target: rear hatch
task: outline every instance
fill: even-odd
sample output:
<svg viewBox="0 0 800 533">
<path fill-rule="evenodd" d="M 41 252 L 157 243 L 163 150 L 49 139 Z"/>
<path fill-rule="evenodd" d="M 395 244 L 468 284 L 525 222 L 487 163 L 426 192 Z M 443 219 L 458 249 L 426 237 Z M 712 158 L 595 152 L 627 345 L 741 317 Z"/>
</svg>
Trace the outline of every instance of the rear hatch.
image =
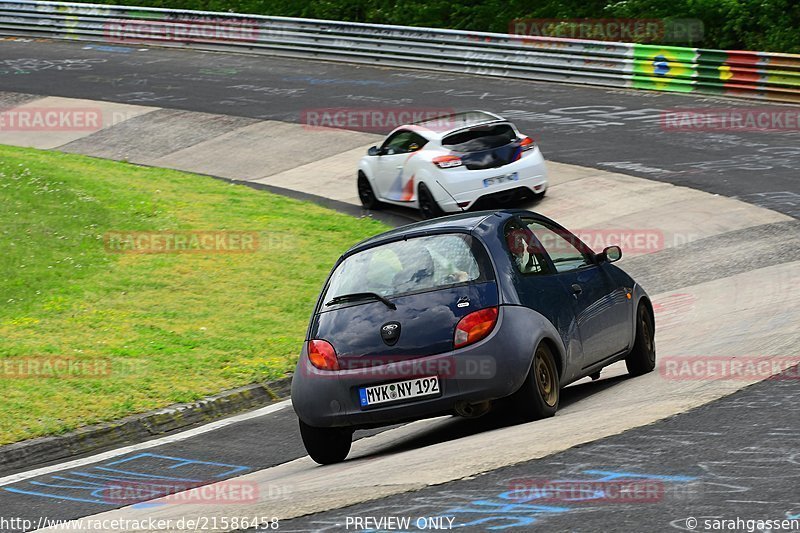
<svg viewBox="0 0 800 533">
<path fill-rule="evenodd" d="M 348 369 L 369 367 L 453 351 L 455 327 L 461 318 L 477 310 L 498 305 L 498 293 L 493 271 L 482 244 L 467 234 L 449 233 L 418 237 L 389 243 L 365 250 L 345 259 L 332 274 L 320 303 L 320 309 L 311 324 L 310 338 L 326 340 L 334 346 L 341 368 Z M 384 301 L 369 294 L 378 294 Z M 348 300 L 347 295 L 358 295 Z"/>
<path fill-rule="evenodd" d="M 515 161 L 521 153 L 521 141 L 513 127 L 507 123 L 481 125 L 447 135 L 442 141 L 443 147 L 450 150 L 460 157 L 465 167 L 470 170 L 481 170 L 501 167 Z"/>
</svg>

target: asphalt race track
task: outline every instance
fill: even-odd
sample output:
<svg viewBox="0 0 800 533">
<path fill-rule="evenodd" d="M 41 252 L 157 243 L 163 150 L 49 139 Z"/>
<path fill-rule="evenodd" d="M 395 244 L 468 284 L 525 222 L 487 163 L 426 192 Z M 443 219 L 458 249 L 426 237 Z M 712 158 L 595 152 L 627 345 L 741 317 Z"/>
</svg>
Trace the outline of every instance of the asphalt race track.
<svg viewBox="0 0 800 533">
<path fill-rule="evenodd" d="M 255 470 L 267 468 L 296 459 L 305 455 L 295 415 L 287 401 L 283 403 L 283 408 L 255 419 L 236 423 L 214 431 L 176 442 L 167 443 L 69 469 L 32 477 L 6 485 L 0 495 L 0 508 L 3 512 L 13 510 L 12 516 L 37 522 L 43 516 L 54 519 L 72 519 L 90 515 L 128 504 L 122 501 L 111 504 L 106 500 L 88 495 L 86 488 L 102 487 L 113 467 L 119 470 L 118 461 L 123 461 L 127 472 L 156 473 L 168 462 L 168 467 L 178 463 L 186 463 L 180 470 L 182 478 L 198 479 L 206 482 L 222 480 Z M 359 431 L 355 438 L 374 434 L 378 431 Z M 219 459 L 210 462 L 209 457 Z"/>
<path fill-rule="evenodd" d="M 110 501 L 96 495 L 117 478 L 160 475 L 168 468 L 178 480 L 209 483 L 235 478 L 260 486 L 260 502 L 211 508 L 186 504 L 193 514 L 280 516 L 280 531 L 396 531 L 385 523 L 354 522 L 354 518 L 409 517 L 412 523 L 400 531 L 423 530 L 415 521 L 423 516 L 466 531 L 703 531 L 703 519 L 800 519 L 800 455 L 798 367 L 761 383 L 674 383 L 653 374 L 630 380 L 616 364 L 596 382 L 583 381 L 564 390 L 558 417 L 532 424 L 515 425 L 501 413 L 475 420 L 444 418 L 359 433 L 348 462 L 320 468 L 306 458 L 290 403 L 273 405 L 204 433 L 201 428 L 93 456 L 14 472 L 0 469 L 0 515 L 30 520 L 33 526 L 0 528 L 3 532 L 46 528 L 40 519 L 63 520 L 91 516 L 176 516 L 175 505 Z M 348 107 L 460 110 L 482 108 L 508 117 L 538 141 L 547 160 L 556 162 L 551 192 L 537 208 L 570 226 L 618 222 L 624 227 L 698 227 L 696 240 L 670 244 L 656 253 L 626 257 L 622 264 L 656 300 L 659 355 L 743 355 L 798 356 L 800 301 L 800 215 L 800 132 L 669 132 L 662 129 L 663 110 L 766 106 L 758 102 L 595 88 L 187 50 L 91 45 L 84 43 L 0 40 L 0 104 L 35 102 L 37 94 L 159 108 L 134 110 L 143 119 L 171 114 L 173 121 L 209 120 L 219 133 L 234 134 L 242 128 L 271 128 L 269 121 L 292 123 L 294 144 L 309 110 Z M 293 149 L 301 163 L 332 160 L 341 152 L 359 152 L 387 129 L 355 134 L 308 131 L 309 142 L 274 149 L 291 174 Z M 624 501 L 596 497 L 597 486 L 630 489 L 631 480 L 642 482 L 646 495 Z M 125 123 L 66 144 L 68 151 L 85 153 Z M 136 153 L 146 153 L 149 145 L 131 129 L 121 138 Z M 536 487 L 567 481 L 561 493 L 543 495 Z M 398 209 L 394 222 L 415 216 Z M 681 201 L 694 207 L 682 220 Z M 584 182 L 596 188 L 584 195 Z M 352 212 L 352 204 L 333 205 Z"/>
<path fill-rule="evenodd" d="M 549 160 L 626 173 L 733 197 L 800 218 L 800 132 L 665 132 L 662 127 L 662 110 L 709 108 L 761 108 L 766 104 L 753 101 L 691 97 L 660 92 L 603 89 L 384 68 L 375 68 L 257 56 L 55 42 L 27 42 L 9 41 L 2 43 L 3 58 L 0 62 L 0 88 L 5 91 L 129 103 L 287 122 L 301 122 L 305 111 L 327 108 L 364 107 L 373 109 L 402 107 L 413 110 L 446 110 L 485 109 L 513 119 L 522 130 L 536 139 Z"/>
<path fill-rule="evenodd" d="M 800 517 L 798 452 L 800 400 L 796 368 L 789 372 L 796 377 L 765 381 L 723 399 L 659 423 L 571 449 L 546 458 L 492 471 L 473 479 L 454 482 L 330 512 L 322 513 L 280 523 L 282 532 L 339 531 L 353 526 L 355 517 L 409 517 L 414 531 L 420 518 L 452 517 L 462 531 L 570 531 L 574 532 L 691 530 L 686 520 L 742 519 L 747 520 L 767 519 L 778 520 Z M 638 479 L 642 493 L 631 492 L 628 499 L 612 492 L 623 485 L 619 480 Z"/>
</svg>

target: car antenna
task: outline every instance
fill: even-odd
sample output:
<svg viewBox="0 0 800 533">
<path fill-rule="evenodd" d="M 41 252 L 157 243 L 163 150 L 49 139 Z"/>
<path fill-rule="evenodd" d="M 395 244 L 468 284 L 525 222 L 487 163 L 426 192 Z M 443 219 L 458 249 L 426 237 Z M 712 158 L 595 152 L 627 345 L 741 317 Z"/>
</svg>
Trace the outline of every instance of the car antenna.
<svg viewBox="0 0 800 533">
<path fill-rule="evenodd" d="M 436 182 L 448 195 L 454 201 L 456 205 L 462 212 L 466 212 L 466 210 L 462 207 L 459 204 L 454 197 L 439 181 L 440 180 L 436 180 Z"/>
</svg>

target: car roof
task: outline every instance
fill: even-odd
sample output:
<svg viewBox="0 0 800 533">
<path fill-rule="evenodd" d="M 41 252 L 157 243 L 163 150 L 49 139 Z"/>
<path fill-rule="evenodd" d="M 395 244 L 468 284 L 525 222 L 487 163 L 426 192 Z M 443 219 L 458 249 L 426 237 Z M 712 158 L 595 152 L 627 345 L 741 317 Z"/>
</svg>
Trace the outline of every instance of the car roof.
<svg viewBox="0 0 800 533">
<path fill-rule="evenodd" d="M 404 129 L 414 131 L 422 135 L 430 140 L 439 140 L 452 133 L 461 130 L 481 125 L 497 122 L 507 122 L 507 120 L 500 116 L 486 111 L 475 110 L 440 115 L 396 128 L 393 132 Z"/>
<path fill-rule="evenodd" d="M 348 256 L 368 248 L 407 237 L 413 237 L 436 233 L 459 232 L 469 232 L 492 216 L 497 216 L 497 222 L 501 223 L 515 215 L 542 216 L 530 211 L 519 209 L 511 210 L 497 210 L 466 212 L 408 224 L 364 240 L 350 248 L 343 256 Z"/>
</svg>

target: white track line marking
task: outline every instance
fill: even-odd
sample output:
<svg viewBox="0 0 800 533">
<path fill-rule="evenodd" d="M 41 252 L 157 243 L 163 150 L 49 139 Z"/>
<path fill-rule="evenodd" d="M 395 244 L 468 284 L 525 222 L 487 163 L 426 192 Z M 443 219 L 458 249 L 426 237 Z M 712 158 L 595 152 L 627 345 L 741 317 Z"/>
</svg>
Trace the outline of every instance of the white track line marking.
<svg viewBox="0 0 800 533">
<path fill-rule="evenodd" d="M 19 473 L 0 478 L 0 487 L 35 477 L 59 471 L 78 467 L 112 458 L 132 452 L 181 441 L 199 435 L 206 433 L 240 422 L 252 419 L 278 411 L 291 405 L 291 400 L 285 400 L 253 411 L 217 421 L 179 433 L 148 441 L 112 450 L 84 458 L 53 465 Z"/>
</svg>

